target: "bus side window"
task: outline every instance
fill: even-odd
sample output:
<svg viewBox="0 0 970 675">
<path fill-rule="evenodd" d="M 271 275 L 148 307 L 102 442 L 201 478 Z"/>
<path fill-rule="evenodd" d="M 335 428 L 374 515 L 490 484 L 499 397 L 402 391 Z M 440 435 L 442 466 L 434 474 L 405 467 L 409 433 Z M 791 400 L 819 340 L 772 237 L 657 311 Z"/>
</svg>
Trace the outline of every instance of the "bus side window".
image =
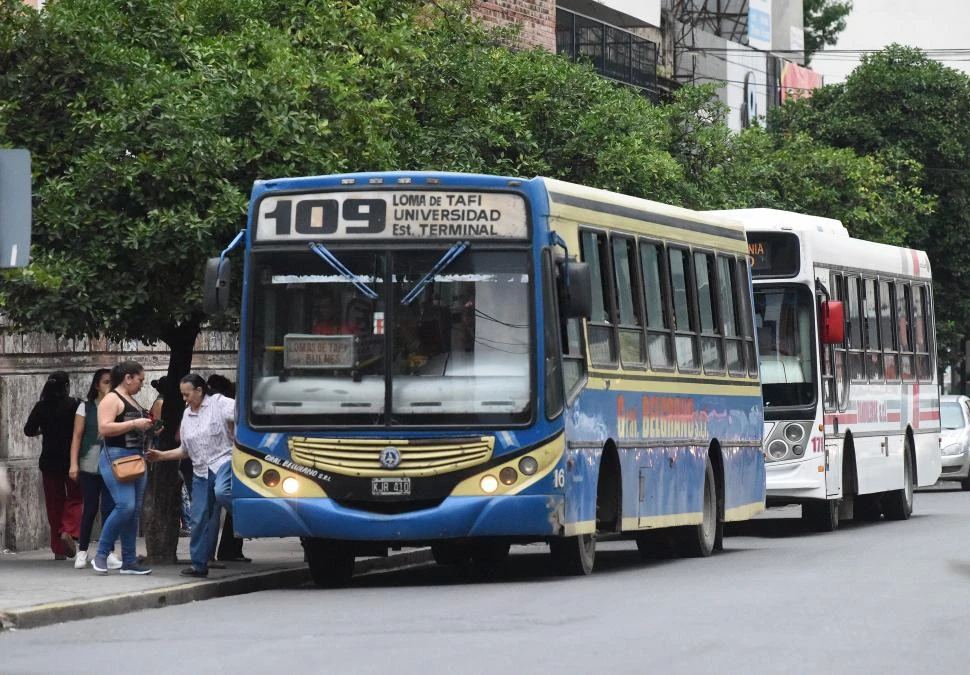
<svg viewBox="0 0 970 675">
<path fill-rule="evenodd" d="M 866 373 L 869 379 L 874 381 L 883 380 L 881 347 L 879 337 L 878 301 L 876 280 L 872 278 L 865 278 L 863 282 L 864 296 L 864 331 L 866 355 Z"/>
<path fill-rule="evenodd" d="M 639 274 L 636 262 L 636 247 L 633 237 L 614 235 L 612 239 L 612 247 L 615 287 L 616 291 L 615 300 L 618 310 L 620 362 L 625 366 L 641 366 L 645 360 L 642 310 Z"/>
<path fill-rule="evenodd" d="M 699 369 L 699 365 L 696 330 L 697 324 L 694 308 L 695 304 L 692 296 L 694 287 L 689 250 L 672 246 L 667 248 L 670 267 L 670 281 L 673 300 L 676 356 L 679 370 L 695 371 Z"/>
<path fill-rule="evenodd" d="M 644 240 L 640 245 L 640 253 L 644 298 L 645 315 L 647 330 L 647 350 L 650 368 L 657 370 L 671 370 L 673 366 L 673 337 L 670 304 L 670 293 L 663 244 Z"/>
<path fill-rule="evenodd" d="M 886 380 L 899 380 L 897 333 L 893 315 L 895 308 L 895 285 L 886 280 L 879 280 L 879 289 L 880 332 L 883 350 L 884 375 Z"/>
<path fill-rule="evenodd" d="M 900 355 L 900 369 L 902 380 L 912 382 L 915 378 L 915 369 L 912 339 L 911 335 L 912 319 L 912 300 L 911 287 L 904 283 L 898 283 L 896 289 L 896 309 L 898 340 Z"/>
<path fill-rule="evenodd" d="M 733 374 L 744 374 L 743 339 L 740 327 L 741 321 L 738 310 L 738 285 L 733 260 L 723 255 L 718 255 L 716 260 L 719 296 L 722 324 L 722 329 L 725 341 L 725 357 L 727 370 Z"/>
<path fill-rule="evenodd" d="M 738 300 L 739 314 L 744 342 L 745 363 L 749 377 L 756 377 L 759 373 L 759 365 L 755 348 L 755 332 L 751 303 L 750 259 L 746 256 L 736 258 L 735 296 Z"/>
<path fill-rule="evenodd" d="M 930 353 L 931 341 L 928 323 L 931 319 L 928 290 L 924 284 L 914 285 L 913 310 L 914 348 L 916 355 L 917 375 L 920 380 L 932 380 L 933 375 L 932 368 L 932 361 Z"/>
<path fill-rule="evenodd" d="M 613 303 L 612 282 L 610 271 L 610 257 L 605 233 L 582 230 L 580 236 L 582 261 L 589 265 L 592 285 L 592 313 L 587 325 L 590 357 L 593 363 L 614 365 L 616 363 L 615 326 Z"/>
<path fill-rule="evenodd" d="M 717 279 L 713 254 L 700 251 L 695 251 L 693 255 L 696 284 L 695 288 L 698 308 L 702 361 L 706 372 L 719 372 L 724 370 L 723 346 L 718 318 L 717 303 L 713 287 L 713 281 Z"/>
<path fill-rule="evenodd" d="M 863 328 L 861 295 L 862 285 L 858 276 L 851 276 L 846 279 L 847 283 L 848 323 L 847 340 L 849 373 L 851 381 L 866 381 L 866 374 L 863 349 Z"/>
</svg>

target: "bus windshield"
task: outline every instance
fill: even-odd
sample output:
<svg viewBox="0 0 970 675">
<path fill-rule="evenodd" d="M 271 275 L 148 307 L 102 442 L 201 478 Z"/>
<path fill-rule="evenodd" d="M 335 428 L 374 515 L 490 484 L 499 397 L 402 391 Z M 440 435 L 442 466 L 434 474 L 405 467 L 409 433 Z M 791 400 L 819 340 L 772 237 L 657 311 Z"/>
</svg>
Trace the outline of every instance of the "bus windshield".
<svg viewBox="0 0 970 675">
<path fill-rule="evenodd" d="M 473 245 L 441 262 L 448 246 L 393 252 L 334 249 L 330 251 L 353 276 L 342 275 L 313 252 L 261 252 L 254 255 L 252 304 L 248 321 L 252 338 L 249 410 L 254 427 L 299 426 L 303 428 L 386 425 L 507 425 L 527 422 L 532 416 L 531 319 L 529 257 L 525 251 L 489 250 Z"/>
<path fill-rule="evenodd" d="M 758 285 L 754 288 L 755 318 L 758 336 L 761 380 L 765 407 L 784 407 L 813 405 L 816 399 L 815 334 L 812 291 L 803 285 L 768 286 Z"/>
</svg>

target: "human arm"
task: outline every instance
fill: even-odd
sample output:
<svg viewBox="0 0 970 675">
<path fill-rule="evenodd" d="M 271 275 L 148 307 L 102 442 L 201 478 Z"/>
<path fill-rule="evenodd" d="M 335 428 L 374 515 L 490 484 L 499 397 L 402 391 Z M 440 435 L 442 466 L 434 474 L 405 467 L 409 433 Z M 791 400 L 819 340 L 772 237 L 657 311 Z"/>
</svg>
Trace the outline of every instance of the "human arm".
<svg viewBox="0 0 970 675">
<path fill-rule="evenodd" d="M 147 460 L 152 462 L 159 461 L 164 461 L 179 460 L 189 456 L 183 447 L 179 446 L 179 447 L 165 451 L 154 449 L 150 449 L 146 451 L 145 456 Z"/>
<path fill-rule="evenodd" d="M 34 406 L 29 415 L 24 427 L 24 434 L 30 437 L 34 437 L 41 434 L 41 422 L 43 415 L 43 407 L 42 402 L 38 401 Z"/>
<path fill-rule="evenodd" d="M 85 424 L 85 417 L 83 414 L 75 413 L 72 437 L 70 452 L 69 476 L 72 480 L 77 481 L 79 472 L 79 462 L 80 446 L 83 435 Z M 84 410 L 84 405 L 82 402 L 79 407 L 79 412 Z"/>
</svg>

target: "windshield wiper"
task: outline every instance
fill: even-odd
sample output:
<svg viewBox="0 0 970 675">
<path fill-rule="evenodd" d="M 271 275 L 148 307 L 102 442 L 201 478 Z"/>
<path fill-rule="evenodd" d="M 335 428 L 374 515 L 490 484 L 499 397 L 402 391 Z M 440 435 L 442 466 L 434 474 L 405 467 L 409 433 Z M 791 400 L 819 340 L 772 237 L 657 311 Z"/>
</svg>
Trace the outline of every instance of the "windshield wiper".
<svg viewBox="0 0 970 675">
<path fill-rule="evenodd" d="M 401 300 L 401 305 L 406 306 L 410 305 L 420 294 L 429 283 L 434 276 L 462 254 L 469 246 L 469 241 L 460 241 L 453 245 L 417 283 Z"/>
<path fill-rule="evenodd" d="M 323 245 L 317 242 L 309 242 L 308 247 L 328 264 L 346 280 L 355 286 L 366 297 L 372 300 L 378 300 L 378 294 L 370 288 L 347 268 Z"/>
</svg>

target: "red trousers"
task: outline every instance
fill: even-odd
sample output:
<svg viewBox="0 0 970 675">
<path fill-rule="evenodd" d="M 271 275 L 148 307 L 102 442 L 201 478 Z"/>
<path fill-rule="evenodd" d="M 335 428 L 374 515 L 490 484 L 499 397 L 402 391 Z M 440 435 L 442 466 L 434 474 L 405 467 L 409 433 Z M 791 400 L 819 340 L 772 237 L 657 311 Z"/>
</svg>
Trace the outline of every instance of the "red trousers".
<svg viewBox="0 0 970 675">
<path fill-rule="evenodd" d="M 67 473 L 56 473 L 42 472 L 46 510 L 50 529 L 50 541 L 51 549 L 55 555 L 65 555 L 64 543 L 61 539 L 61 534 L 66 532 L 76 540 L 79 536 L 80 522 L 82 510 L 82 496 L 78 483 L 70 479 Z"/>
</svg>

